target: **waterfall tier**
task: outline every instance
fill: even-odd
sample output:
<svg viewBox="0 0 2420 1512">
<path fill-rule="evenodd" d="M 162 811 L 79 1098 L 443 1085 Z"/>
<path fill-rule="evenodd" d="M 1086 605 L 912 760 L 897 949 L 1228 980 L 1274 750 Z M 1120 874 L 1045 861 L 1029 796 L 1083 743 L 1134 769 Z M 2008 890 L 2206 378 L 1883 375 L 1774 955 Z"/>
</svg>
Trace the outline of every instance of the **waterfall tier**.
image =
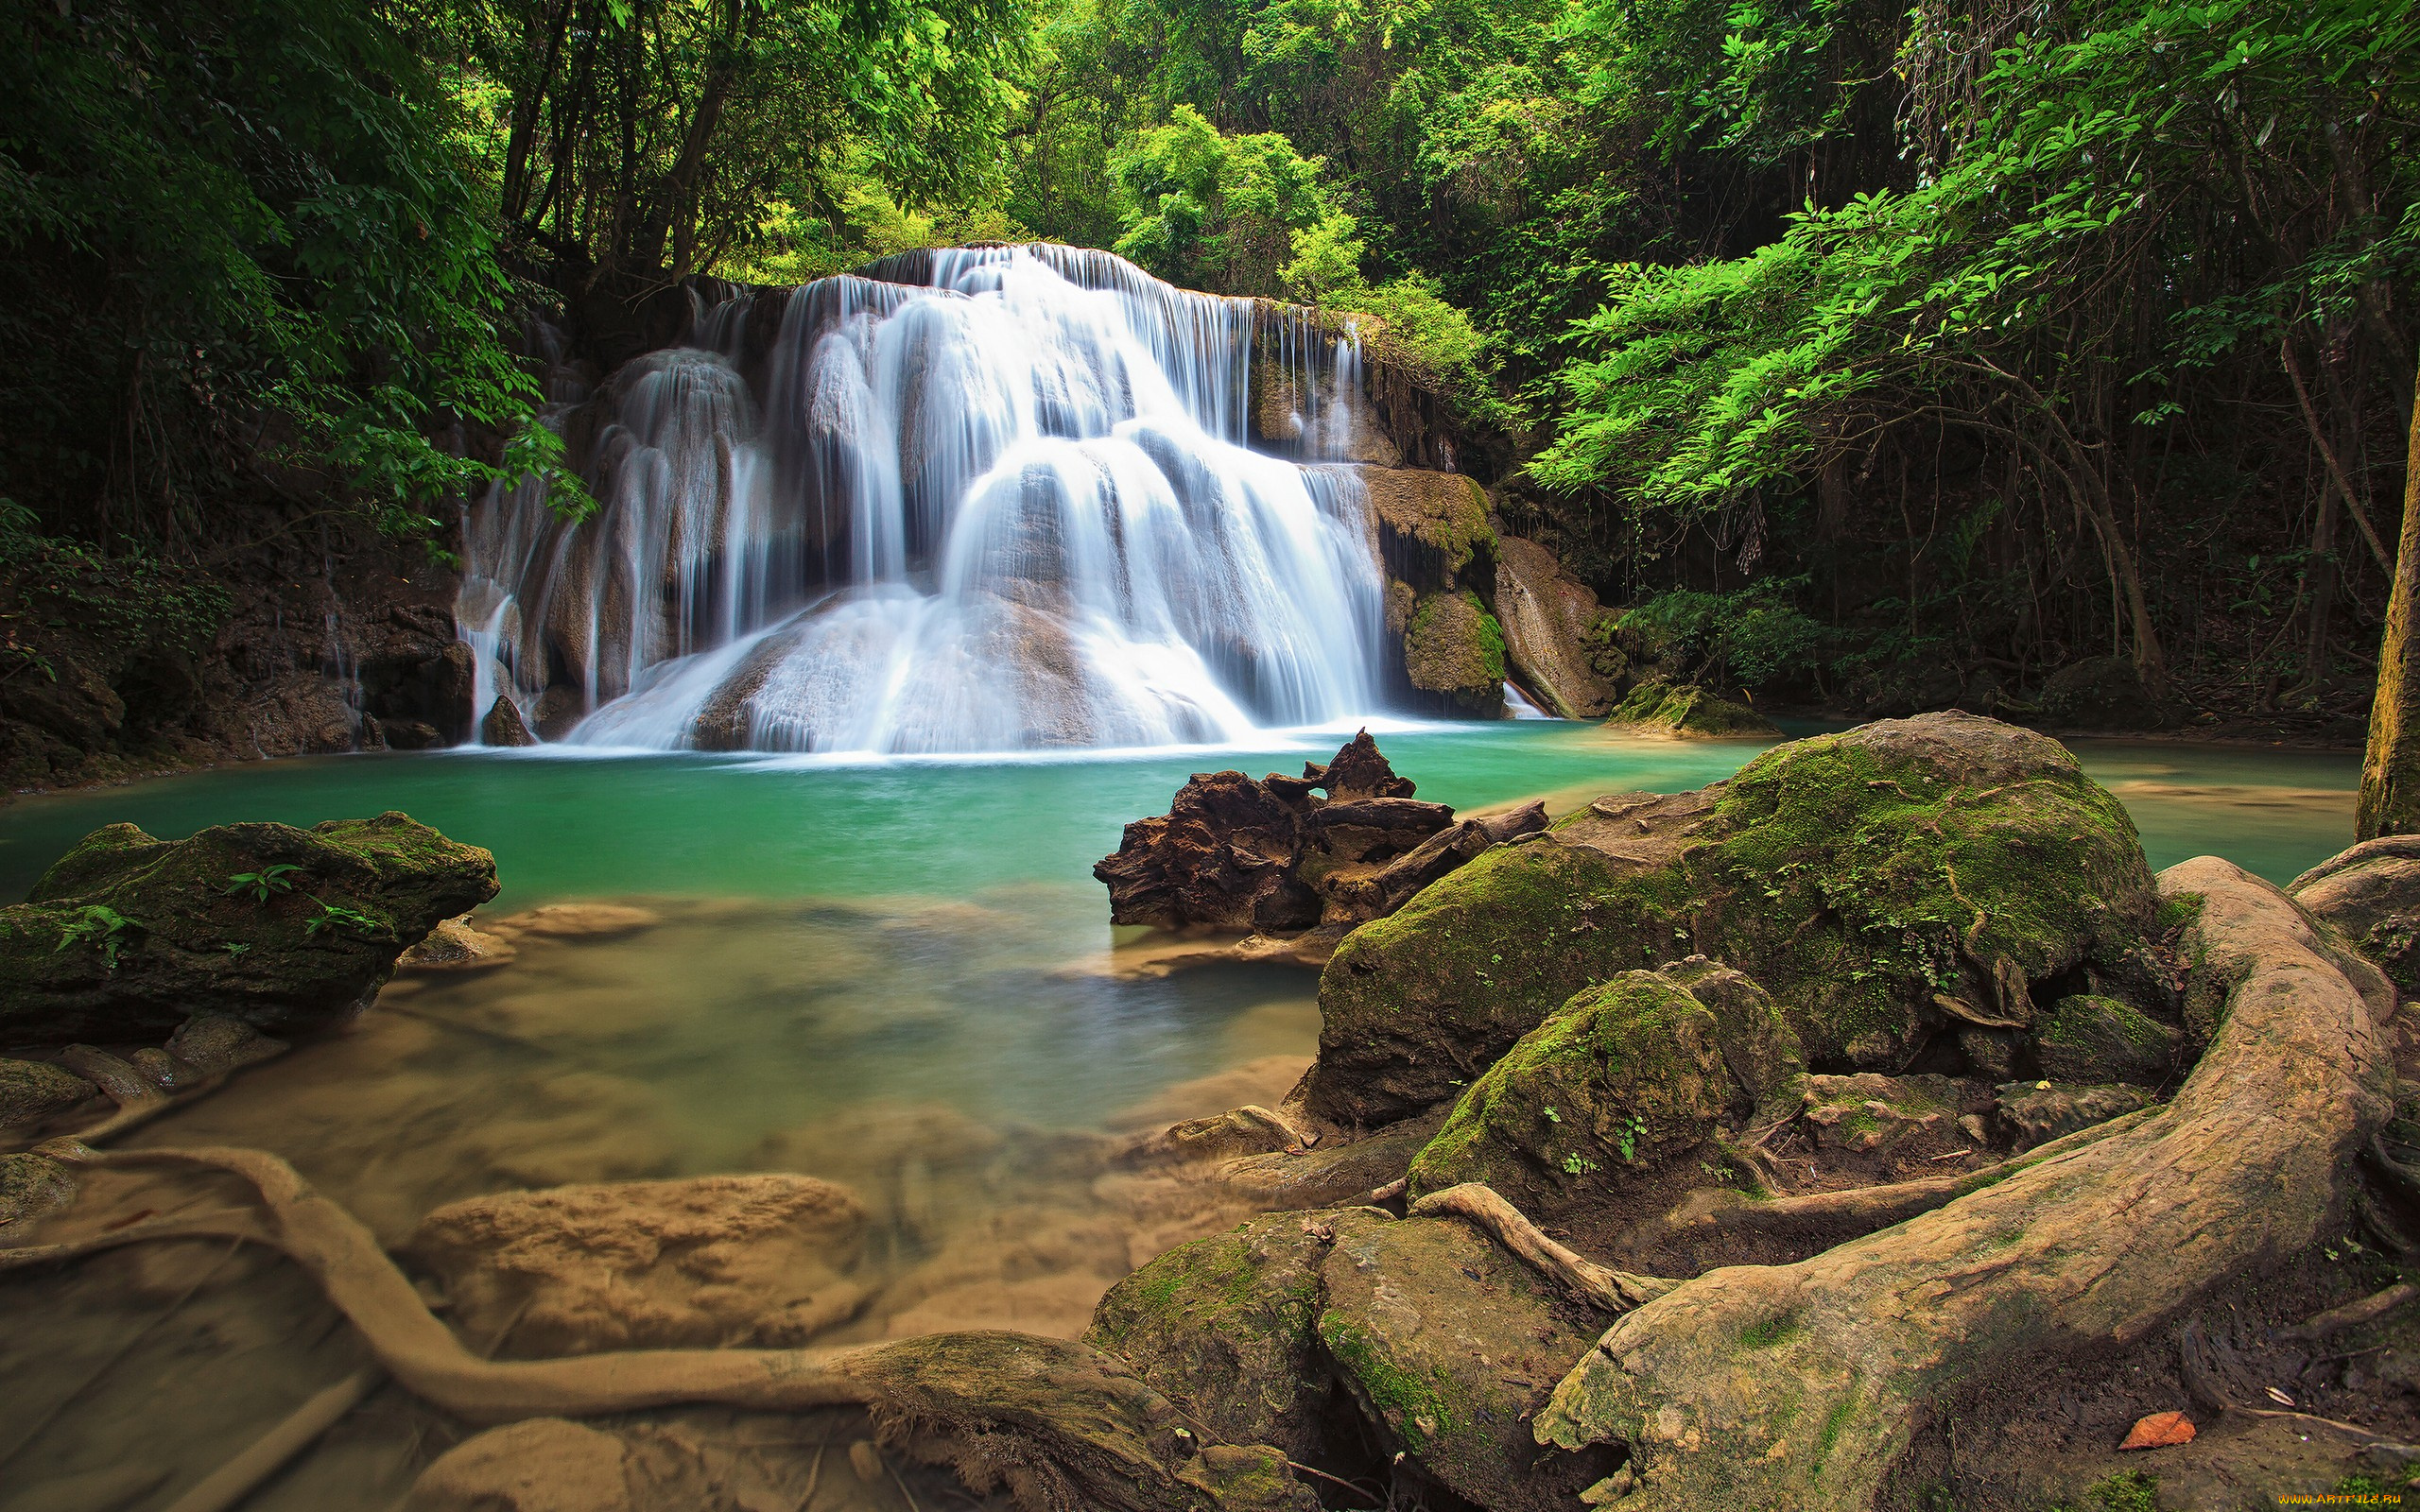
<svg viewBox="0 0 2420 1512">
<path fill-rule="evenodd" d="M 470 510 L 458 622 L 480 656 L 480 710 L 508 696 L 549 735 L 582 744 L 674 748 L 927 752 L 1239 741 L 1262 727 L 1332 724 L 1374 711 L 1382 681 L 1382 578 L 1359 484 L 1343 466 L 1363 433 L 1357 350 L 1297 312 L 1179 291 L 1110 254 L 1033 245 L 914 253 L 789 292 L 769 342 L 748 328 L 773 305 L 745 296 L 699 309 L 688 346 L 648 353 L 553 412 L 600 507 L 577 524 L 557 517 L 538 483 L 494 493 Z M 1285 457 L 1247 447 L 1252 433 L 1284 438 Z"/>
</svg>

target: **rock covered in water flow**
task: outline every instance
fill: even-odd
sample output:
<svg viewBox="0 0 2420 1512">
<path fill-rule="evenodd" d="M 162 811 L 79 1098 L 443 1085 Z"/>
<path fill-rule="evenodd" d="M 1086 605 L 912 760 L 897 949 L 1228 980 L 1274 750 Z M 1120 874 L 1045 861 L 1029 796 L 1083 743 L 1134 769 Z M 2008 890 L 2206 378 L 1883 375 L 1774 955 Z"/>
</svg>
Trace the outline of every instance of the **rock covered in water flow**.
<svg viewBox="0 0 2420 1512">
<path fill-rule="evenodd" d="M 1690 794 L 1603 798 L 1542 834 L 1491 850 L 1345 939 L 1322 975 L 1321 1054 L 1304 1087 L 1310 1110 L 1341 1123 L 1381 1124 L 1450 1097 L 1589 983 L 1699 952 L 1750 975 L 1778 1002 L 1810 1065 L 1838 1070 L 1905 1067 L 1938 1039 L 1983 1022 L 2030 1037 L 2035 1022 L 2031 986 L 2094 971 L 2129 971 L 2157 910 L 2149 870 L 2130 819 L 2054 740 L 1994 721 L 1945 713 L 1785 744 L 1760 756 L 1731 780 Z"/>
<path fill-rule="evenodd" d="M 1119 851 L 1096 865 L 1093 875 L 1111 889 L 1112 922 L 1174 928 L 1196 926 L 1282 935 L 1379 917 L 1494 844 L 1545 827 L 1544 809 L 1535 805 L 1497 818 L 1455 822 L 1452 808 L 1413 799 L 1414 783 L 1395 774 L 1365 730 L 1323 766 L 1307 763 L 1300 779 L 1272 774 L 1257 782 L 1236 771 L 1195 775 L 1175 797 L 1168 814 L 1127 824 Z"/>
<path fill-rule="evenodd" d="M 478 1197 L 439 1208 L 423 1221 L 405 1249 L 443 1286 L 456 1323 L 472 1338 L 526 1357 L 637 1349 L 798 1344 L 854 1316 L 867 1301 L 867 1289 L 850 1278 L 862 1245 L 866 1214 L 845 1189 L 803 1175 L 752 1175 L 574 1186 Z"/>
<path fill-rule="evenodd" d="M 366 1001 L 391 976 L 398 955 L 444 920 L 490 900 L 497 891 L 493 856 L 393 812 L 371 819 L 329 821 L 307 831 L 271 822 L 219 826 L 177 842 L 159 841 L 129 823 L 95 830 L 52 867 L 23 903 L 0 911 L 0 1042 L 42 1044 L 156 1040 L 197 1013 L 221 1014 L 276 1033 L 309 1028 Z"/>
</svg>

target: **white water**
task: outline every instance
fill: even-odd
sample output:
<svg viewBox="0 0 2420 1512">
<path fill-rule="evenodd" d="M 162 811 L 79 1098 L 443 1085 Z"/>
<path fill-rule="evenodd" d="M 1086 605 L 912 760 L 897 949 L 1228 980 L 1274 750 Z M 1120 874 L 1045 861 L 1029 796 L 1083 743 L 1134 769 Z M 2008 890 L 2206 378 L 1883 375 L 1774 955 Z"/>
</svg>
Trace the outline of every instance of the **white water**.
<svg viewBox="0 0 2420 1512">
<path fill-rule="evenodd" d="M 1253 304 L 1176 291 L 1110 255 L 1052 248 L 986 248 L 917 254 L 791 292 L 772 342 L 750 345 L 746 299 L 700 310 L 688 346 L 634 359 L 591 398 L 567 390 L 559 417 L 600 508 L 577 527 L 554 519 L 538 486 L 492 496 L 471 511 L 458 620 L 480 661 L 479 711 L 507 695 L 534 721 L 544 696 L 576 745 L 889 753 L 1236 742 L 1264 728 L 1332 724 L 1379 707 L 1382 582 L 1356 479 L 1318 459 L 1347 455 L 1360 386 L 1354 345 Z M 1256 321 L 1265 357 L 1294 413 L 1273 417 L 1302 461 L 1247 449 Z"/>
</svg>

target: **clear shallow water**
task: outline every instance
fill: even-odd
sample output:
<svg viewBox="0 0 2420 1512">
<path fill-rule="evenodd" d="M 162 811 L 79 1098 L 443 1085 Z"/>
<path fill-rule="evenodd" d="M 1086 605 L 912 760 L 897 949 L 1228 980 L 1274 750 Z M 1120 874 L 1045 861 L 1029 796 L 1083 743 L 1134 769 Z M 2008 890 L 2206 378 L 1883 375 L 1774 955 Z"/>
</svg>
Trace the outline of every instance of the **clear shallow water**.
<svg viewBox="0 0 2420 1512">
<path fill-rule="evenodd" d="M 1336 733 L 1246 751 L 846 766 L 755 757 L 366 756 L 263 764 L 21 802 L 0 812 L 0 896 L 13 896 L 91 827 L 126 818 L 164 838 L 239 818 L 306 823 L 395 807 L 495 852 L 506 891 L 483 917 L 562 900 L 642 900 L 662 915 L 657 927 L 612 940 L 524 940 L 512 965 L 477 976 L 400 978 L 373 1010 L 132 1137 L 133 1143 L 242 1143 L 276 1150 L 394 1246 L 436 1205 L 501 1189 L 736 1170 L 798 1171 L 849 1185 L 867 1208 L 866 1311 L 825 1343 L 976 1326 L 1075 1334 L 1106 1286 L 1154 1253 L 1241 1216 L 1233 1195 L 1116 1164 L 1115 1133 L 1283 1096 L 1316 1042 L 1315 978 L 1300 970 L 1224 968 L 1158 979 L 1123 974 L 1091 865 L 1197 769 L 1291 770 L 1334 752 Z M 191 1244 L 143 1246 L 53 1273 L 0 1280 L 0 1418 L 30 1424 L 55 1401 L 70 1405 L 0 1463 L 0 1507 L 158 1507 L 358 1360 L 352 1335 L 291 1268 L 251 1250 Z M 2348 755 L 2105 741 L 2078 747 L 2085 766 L 2128 802 L 2155 866 L 2212 850 L 2281 882 L 2349 842 L 2358 760 Z M 1591 727 L 1530 722 L 1380 731 L 1384 749 L 1425 796 L 1467 808 L 1544 794 L 1559 808 L 1616 788 L 1690 788 L 1730 774 L 1759 747 L 1613 739 Z M 259 1512 L 392 1507 L 416 1472 L 465 1431 L 388 1387 L 251 1504 Z M 96 1180 L 82 1205 L 100 1212 L 173 1211 L 197 1200 L 187 1182 Z"/>
</svg>

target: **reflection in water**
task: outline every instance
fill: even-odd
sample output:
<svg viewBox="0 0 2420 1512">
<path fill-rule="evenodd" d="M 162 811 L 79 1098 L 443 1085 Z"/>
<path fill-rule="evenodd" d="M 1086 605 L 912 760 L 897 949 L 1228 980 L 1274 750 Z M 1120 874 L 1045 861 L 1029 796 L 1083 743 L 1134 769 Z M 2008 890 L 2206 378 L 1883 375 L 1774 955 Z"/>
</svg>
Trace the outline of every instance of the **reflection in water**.
<svg viewBox="0 0 2420 1512">
<path fill-rule="evenodd" d="M 1109 1283 L 1169 1244 L 1235 1221 L 1234 1197 L 1115 1160 L 1121 1132 L 1283 1096 L 1314 1048 L 1315 978 L 1299 970 L 1219 968 L 1156 979 L 1115 974 L 1102 899 L 1084 875 L 1129 818 L 1158 811 L 1192 769 L 1285 769 L 1335 749 L 1325 734 L 1278 748 L 1063 762 L 839 766 L 702 759 L 348 758 L 235 769 L 22 803 L 0 816 L 0 885 L 15 892 L 86 829 L 129 817 L 167 837 L 234 818 L 318 819 L 395 807 L 495 850 L 509 893 L 482 920 L 544 902 L 601 897 L 644 902 L 661 921 L 617 938 L 518 937 L 514 961 L 489 973 L 401 979 L 368 1014 L 131 1138 L 130 1143 L 241 1143 L 275 1150 L 396 1246 L 438 1205 L 510 1188 L 736 1171 L 801 1171 L 851 1188 L 869 1218 L 850 1277 L 867 1299 L 829 1342 L 984 1325 L 1072 1335 Z M 191 1243 L 140 1247 L 0 1283 L 0 1507 L 155 1508 L 361 1359 L 354 1336 L 288 1264 L 251 1248 Z M 2350 840 L 2352 756 L 2110 742 L 2079 745 L 2085 765 L 2128 803 L 2156 866 L 2212 850 L 2281 881 Z M 1584 726 L 1528 723 L 1383 732 L 1388 755 L 1431 797 L 1468 808 L 1536 794 L 1687 788 L 1728 775 L 1757 747 L 1616 739 Z M 268 1510 L 392 1506 L 415 1473 L 466 1430 L 387 1388 L 251 1505 Z M 863 1430 L 844 1418 L 650 1414 L 702 1455 L 754 1455 L 795 1503 L 806 1455 L 729 1448 L 755 1435 L 842 1442 Z M 238 1205 L 241 1194 L 202 1180 L 108 1174 L 88 1180 L 86 1202 L 124 1215 Z M 827 1473 L 816 1506 L 897 1507 L 890 1488 Z"/>
</svg>

